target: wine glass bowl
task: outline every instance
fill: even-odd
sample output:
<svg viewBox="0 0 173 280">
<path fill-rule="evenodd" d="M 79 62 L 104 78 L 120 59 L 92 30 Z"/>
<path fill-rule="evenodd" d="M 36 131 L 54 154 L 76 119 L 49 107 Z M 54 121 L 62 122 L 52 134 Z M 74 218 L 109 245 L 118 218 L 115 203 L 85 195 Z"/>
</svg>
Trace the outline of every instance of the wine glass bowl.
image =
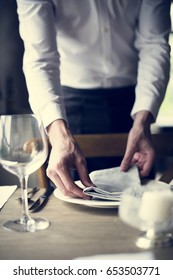
<svg viewBox="0 0 173 280">
<path fill-rule="evenodd" d="M 21 218 L 15 221 L 7 221 L 3 226 L 7 229 L 17 231 L 25 232 L 29 231 L 31 232 L 47 228 L 49 224 L 48 220 L 39 218 L 35 219 L 31 218 L 28 211 L 27 189 L 27 185 L 28 177 L 31 173 L 35 172 L 45 161 L 47 157 L 47 141 L 44 129 L 42 123 L 40 119 L 34 115 L 30 114 L 22 114 L 20 115 L 5 115 L 1 116 L 0 123 L 0 162 L 3 168 L 12 173 L 18 177 L 20 182 L 22 194 L 22 201 L 23 209 Z"/>
<path fill-rule="evenodd" d="M 143 232 L 141 236 L 137 239 L 136 244 L 138 247 L 148 249 L 148 248 L 170 246 L 173 244 L 172 236 L 171 232 L 173 228 L 173 193 L 169 185 L 165 183 L 157 181 L 152 180 L 148 180 L 140 187 L 129 188 L 124 191 L 122 195 L 121 202 L 119 209 L 119 216 L 123 222 Z"/>
</svg>

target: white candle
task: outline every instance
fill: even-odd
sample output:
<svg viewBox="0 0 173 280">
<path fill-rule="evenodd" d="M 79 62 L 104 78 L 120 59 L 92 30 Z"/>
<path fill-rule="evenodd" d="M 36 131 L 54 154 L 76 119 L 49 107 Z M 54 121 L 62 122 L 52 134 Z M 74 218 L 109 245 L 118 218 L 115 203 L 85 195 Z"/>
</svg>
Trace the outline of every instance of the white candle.
<svg viewBox="0 0 173 280">
<path fill-rule="evenodd" d="M 173 193 L 169 190 L 162 190 L 160 191 L 148 191 L 144 192 L 141 203 L 141 206 L 139 210 L 139 216 L 142 220 L 155 223 L 155 222 L 160 223 L 165 221 L 169 219 L 171 215 L 173 206 Z"/>
</svg>

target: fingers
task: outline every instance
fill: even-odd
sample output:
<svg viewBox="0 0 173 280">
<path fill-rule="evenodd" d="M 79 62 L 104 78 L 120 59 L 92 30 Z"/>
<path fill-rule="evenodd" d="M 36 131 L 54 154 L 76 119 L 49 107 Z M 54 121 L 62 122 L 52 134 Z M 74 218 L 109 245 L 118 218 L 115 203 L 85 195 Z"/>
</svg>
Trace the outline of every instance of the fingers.
<svg viewBox="0 0 173 280">
<path fill-rule="evenodd" d="M 136 163 L 137 167 L 138 166 L 140 173 L 141 176 L 144 177 L 148 176 L 152 168 L 155 156 L 155 154 L 153 150 L 149 150 L 147 154 L 143 155 L 141 155 Z"/>
<path fill-rule="evenodd" d="M 65 196 L 76 197 L 84 198 L 88 198 L 88 196 L 83 193 L 83 190 L 78 187 L 74 182 L 72 178 L 69 169 L 66 167 L 64 166 L 60 169 L 52 171 L 49 169 L 47 169 L 47 175 L 53 182 L 56 186 L 60 188 L 60 190 Z"/>
<path fill-rule="evenodd" d="M 120 165 L 121 172 L 122 171 L 127 171 L 131 165 L 132 161 L 132 157 L 134 156 L 131 155 L 127 155 L 129 156 L 124 156 L 124 157 Z"/>
<path fill-rule="evenodd" d="M 72 178 L 68 168 L 65 166 L 64 165 L 60 172 L 59 170 L 59 175 L 64 185 L 66 186 L 67 190 L 73 193 L 77 196 L 83 198 L 87 198 L 87 197 L 83 192 L 74 182 Z"/>
<path fill-rule="evenodd" d="M 148 176 L 151 169 L 153 165 L 154 159 L 154 152 L 151 150 L 146 152 L 141 152 L 135 153 L 133 157 L 133 155 L 127 156 L 127 157 L 123 159 L 125 164 L 124 165 L 121 169 L 123 171 L 127 171 L 129 167 L 133 164 L 135 164 L 138 168 L 141 176 L 144 177 Z M 122 163 L 120 164 L 123 164 L 123 160 Z M 132 160 L 131 158 L 132 156 Z"/>
<path fill-rule="evenodd" d="M 144 177 L 148 175 L 152 167 L 154 160 L 155 154 L 152 143 L 150 137 L 150 135 L 146 135 L 135 130 L 131 130 L 129 134 L 127 145 L 124 157 L 121 163 L 120 167 L 122 171 L 127 171 L 133 163 L 134 164 L 138 167 L 141 176 Z"/>
<path fill-rule="evenodd" d="M 92 184 L 93 186 L 93 184 L 90 178 L 88 173 L 87 166 L 85 158 L 79 158 L 81 159 L 76 161 L 76 166 L 79 176 L 80 179 L 82 183 L 85 187 L 90 187 Z"/>
<path fill-rule="evenodd" d="M 53 182 L 56 186 L 60 188 L 61 192 L 66 196 L 75 197 L 86 198 L 84 199 L 90 198 L 85 194 L 84 194 L 82 189 L 80 188 L 75 184 L 71 174 L 71 168 L 75 168 L 75 166 L 80 174 L 79 175 L 84 186 L 90 186 L 91 182 L 88 174 L 87 169 L 85 162 L 85 158 L 84 158 L 80 155 L 77 156 L 75 161 L 74 158 L 76 157 L 62 157 L 58 158 L 56 155 L 56 151 L 52 149 L 47 170 L 46 169 L 47 175 Z"/>
<path fill-rule="evenodd" d="M 66 196 L 75 197 L 77 197 L 75 194 L 67 190 L 60 178 L 57 174 L 54 174 L 52 177 L 48 171 L 47 173 L 48 177 L 50 178 L 52 182 L 57 186 L 55 187 L 58 187 L 62 193 Z"/>
<path fill-rule="evenodd" d="M 121 163 L 120 168 L 123 171 L 127 171 L 129 169 L 133 162 L 133 158 L 135 151 L 135 146 L 131 145 L 126 144 L 128 145 L 127 146 L 124 157 Z"/>
</svg>

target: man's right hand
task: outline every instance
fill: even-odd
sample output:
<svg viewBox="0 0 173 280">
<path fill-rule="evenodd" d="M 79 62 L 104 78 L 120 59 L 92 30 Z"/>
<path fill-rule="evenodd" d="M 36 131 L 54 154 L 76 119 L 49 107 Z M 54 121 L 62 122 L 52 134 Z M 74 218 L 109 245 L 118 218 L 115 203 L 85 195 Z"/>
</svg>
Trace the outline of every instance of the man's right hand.
<svg viewBox="0 0 173 280">
<path fill-rule="evenodd" d="M 71 170 L 74 169 L 78 170 L 79 177 L 83 185 L 87 187 L 91 186 L 92 182 L 91 181 L 87 170 L 86 161 L 84 156 L 79 146 L 72 135 L 65 121 L 60 119 L 53 122 L 47 128 L 48 133 L 50 142 L 52 146 L 47 171 L 47 175 L 52 181 L 61 191 L 64 195 L 72 197 L 89 198 L 89 197 L 85 195 L 81 189 L 75 184 L 71 175 Z"/>
</svg>

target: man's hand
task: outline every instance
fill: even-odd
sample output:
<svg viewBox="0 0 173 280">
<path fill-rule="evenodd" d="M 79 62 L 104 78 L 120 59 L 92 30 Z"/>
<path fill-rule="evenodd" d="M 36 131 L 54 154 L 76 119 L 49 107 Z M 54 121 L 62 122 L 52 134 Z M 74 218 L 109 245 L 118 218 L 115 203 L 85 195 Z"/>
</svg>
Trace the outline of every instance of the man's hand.
<svg viewBox="0 0 173 280">
<path fill-rule="evenodd" d="M 150 113 L 146 111 L 142 111 L 138 113 L 137 112 L 132 129 L 130 131 L 128 138 L 126 150 L 124 157 L 121 163 L 121 170 L 123 171 L 127 171 L 132 164 L 137 164 L 135 165 L 139 168 L 140 174 L 143 177 L 148 175 L 152 167 L 154 161 L 155 155 L 155 154 L 151 139 L 150 126 L 152 119 L 152 117 Z"/>
<path fill-rule="evenodd" d="M 83 192 L 74 182 L 71 175 L 71 170 L 75 168 L 78 172 L 80 179 L 84 186 L 89 187 L 92 183 L 89 177 L 86 164 L 86 161 L 79 147 L 67 126 L 66 122 L 62 120 L 56 120 L 47 128 L 52 148 L 50 155 L 49 162 L 47 170 L 47 175 L 53 182 L 57 187 L 59 187 L 62 193 L 67 196 L 75 197 L 88 198 L 88 196 L 84 195 Z"/>
</svg>

